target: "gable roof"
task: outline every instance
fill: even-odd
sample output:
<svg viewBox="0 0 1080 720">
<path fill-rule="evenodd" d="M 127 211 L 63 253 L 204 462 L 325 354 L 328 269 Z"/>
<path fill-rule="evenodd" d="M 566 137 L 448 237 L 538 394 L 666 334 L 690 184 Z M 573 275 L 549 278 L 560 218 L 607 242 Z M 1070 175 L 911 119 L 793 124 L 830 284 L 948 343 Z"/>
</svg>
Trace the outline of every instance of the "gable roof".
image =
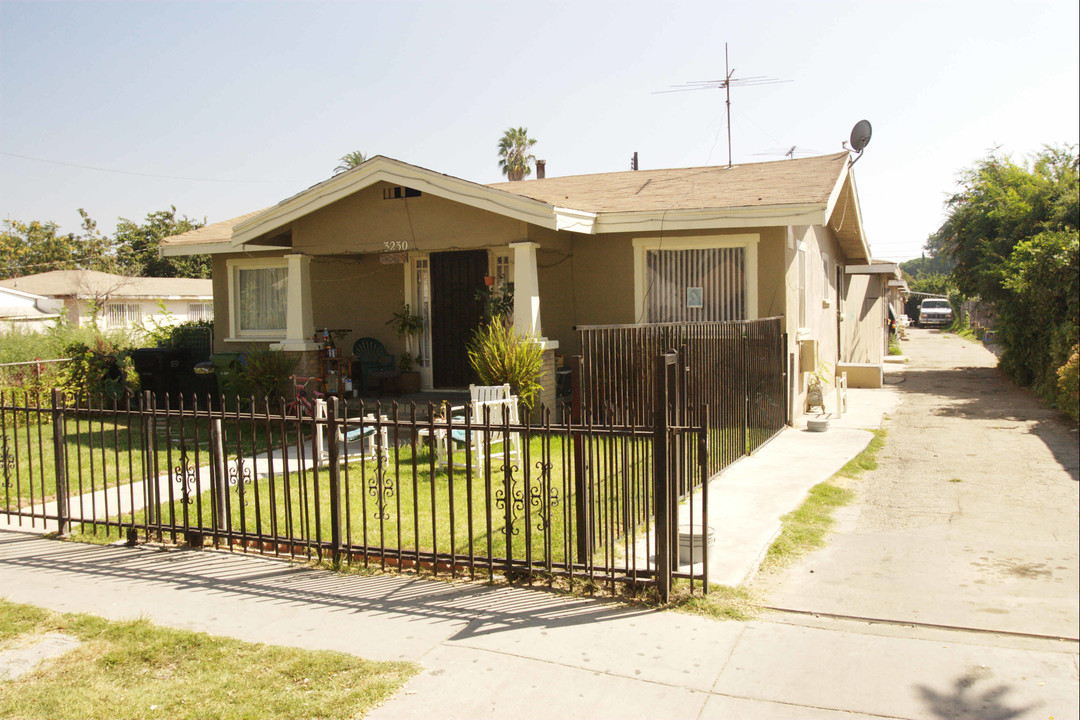
<svg viewBox="0 0 1080 720">
<path fill-rule="evenodd" d="M 153 299 L 180 298 L 212 298 L 212 281 L 208 279 L 176 278 L 156 278 L 130 277 L 90 270 L 59 270 L 0 281 L 0 286 L 47 297 L 70 297 L 75 298 L 101 296 Z"/>
<path fill-rule="evenodd" d="M 482 185 L 379 155 L 268 208 L 162 241 L 163 256 L 207 252 L 268 249 L 267 240 L 295 220 L 379 182 L 400 185 L 547 228 L 591 234 L 691 229 L 695 230 L 786 225 L 829 225 L 852 261 L 870 261 L 847 152 L 822 156 L 721 167 L 714 166 L 592 174 Z"/>
</svg>

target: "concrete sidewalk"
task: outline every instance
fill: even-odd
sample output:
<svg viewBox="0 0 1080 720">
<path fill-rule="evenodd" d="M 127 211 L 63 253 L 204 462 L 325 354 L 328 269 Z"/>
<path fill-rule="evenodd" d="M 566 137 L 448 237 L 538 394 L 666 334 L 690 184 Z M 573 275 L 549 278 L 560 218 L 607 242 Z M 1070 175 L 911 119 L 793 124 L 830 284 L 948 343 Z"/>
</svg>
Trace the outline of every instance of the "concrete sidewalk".
<svg viewBox="0 0 1080 720">
<path fill-rule="evenodd" d="M 0 596 L 62 611 L 88 612 L 111 618 L 144 616 L 162 624 L 266 643 L 339 650 L 374 659 L 406 659 L 420 662 L 424 669 L 399 695 L 369 716 L 373 718 L 471 718 L 496 715 L 520 718 L 747 718 L 972 717 L 1068 718 L 1078 716 L 1076 643 L 843 621 L 826 627 L 805 626 L 797 616 L 738 623 L 554 595 L 540 590 L 440 582 L 393 576 L 359 577 L 306 568 L 251 556 L 196 551 L 81 545 L 0 530 Z"/>
</svg>

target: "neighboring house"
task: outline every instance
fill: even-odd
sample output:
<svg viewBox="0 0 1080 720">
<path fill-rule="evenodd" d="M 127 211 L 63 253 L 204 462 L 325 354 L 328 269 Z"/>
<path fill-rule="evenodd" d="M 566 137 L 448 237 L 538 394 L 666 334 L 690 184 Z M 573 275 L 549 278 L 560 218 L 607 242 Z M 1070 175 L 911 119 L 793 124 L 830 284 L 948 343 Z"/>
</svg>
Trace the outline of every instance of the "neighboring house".
<svg viewBox="0 0 1080 720">
<path fill-rule="evenodd" d="M 89 270 L 60 270 L 0 281 L 0 287 L 47 298 L 62 307 L 69 322 L 76 327 L 92 325 L 96 313 L 98 326 L 104 329 L 128 329 L 213 318 L 212 280 L 183 278 L 152 278 L 130 277 Z"/>
<path fill-rule="evenodd" d="M 864 313 L 843 310 L 857 302 L 846 267 L 871 264 L 848 154 L 724 167 L 630 171 L 481 185 L 378 155 L 267 209 L 166 239 L 160 246 L 164 256 L 212 253 L 217 351 L 269 346 L 303 354 L 304 367 L 317 368 L 317 328 L 348 329 L 344 348 L 360 337 L 374 336 L 397 354 L 405 349 L 386 322 L 406 302 L 425 319 L 417 354 L 425 388 L 462 387 L 471 380 L 464 347 L 483 310 L 475 295 L 487 278 L 514 284 L 514 328 L 535 335 L 544 345 L 549 370 L 556 352 L 568 356 L 579 351 L 578 325 L 674 321 L 741 320 L 784 315 L 791 356 L 793 408 L 801 413 L 809 372 L 832 369 L 845 355 L 841 345 L 848 323 L 863 324 L 880 339 L 884 326 Z M 546 377 L 544 402 L 553 400 L 554 381 Z"/>
<path fill-rule="evenodd" d="M 903 313 L 903 296 L 908 292 L 897 263 L 875 261 L 865 265 L 849 265 L 845 270 L 848 275 L 847 292 L 841 311 L 843 317 L 838 320 L 838 332 L 843 336 L 841 358 L 838 372 L 847 372 L 851 387 L 880 387 L 883 381 L 883 362 L 888 353 L 890 309 L 894 318 Z"/>
<path fill-rule="evenodd" d="M 60 302 L 38 295 L 0 286 L 0 334 L 16 328 L 34 331 L 44 330 L 52 326 L 60 316 L 62 306 Z"/>
</svg>

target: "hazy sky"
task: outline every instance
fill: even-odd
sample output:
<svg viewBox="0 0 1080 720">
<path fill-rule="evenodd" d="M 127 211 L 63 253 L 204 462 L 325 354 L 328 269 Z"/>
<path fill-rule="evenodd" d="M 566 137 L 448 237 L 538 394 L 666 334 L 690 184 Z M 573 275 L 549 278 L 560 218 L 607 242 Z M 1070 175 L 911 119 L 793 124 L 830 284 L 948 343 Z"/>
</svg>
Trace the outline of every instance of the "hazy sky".
<svg viewBox="0 0 1080 720">
<path fill-rule="evenodd" d="M 873 125 L 873 139 L 855 169 L 867 234 L 875 258 L 904 259 L 918 255 L 925 238 L 941 224 L 943 199 L 955 186 L 956 173 L 997 146 L 1019 161 L 1046 144 L 1077 143 L 1080 132 L 1080 22 L 1076 0 L 1064 2 L 625 2 L 122 2 L 0 2 L 0 219 L 56 221 L 64 231 L 77 231 L 81 206 L 109 233 L 119 216 L 140 221 L 148 212 L 175 205 L 181 214 L 213 222 L 268 206 L 330 176 L 340 156 L 352 150 L 381 154 L 480 183 L 500 181 L 495 145 L 507 126 L 527 126 L 550 176 L 625 170 L 635 150 L 644 169 L 727 163 L 723 91 L 653 94 L 678 83 L 723 78 L 725 41 L 736 77 L 762 76 L 791 82 L 732 90 L 734 162 L 778 161 L 789 146 L 814 154 L 838 151 L 854 123 L 866 117 Z"/>
</svg>

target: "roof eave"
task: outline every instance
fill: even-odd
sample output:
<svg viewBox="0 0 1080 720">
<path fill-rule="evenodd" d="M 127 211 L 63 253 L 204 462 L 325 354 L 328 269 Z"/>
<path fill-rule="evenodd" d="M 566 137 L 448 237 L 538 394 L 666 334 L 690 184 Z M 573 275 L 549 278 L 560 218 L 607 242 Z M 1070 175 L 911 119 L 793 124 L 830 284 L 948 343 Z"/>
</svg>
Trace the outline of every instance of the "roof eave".
<svg viewBox="0 0 1080 720">
<path fill-rule="evenodd" d="M 557 220 L 553 205 L 502 190 L 495 189 L 382 156 L 376 156 L 351 170 L 331 178 L 274 206 L 234 227 L 230 245 L 234 249 L 282 228 L 298 219 L 379 182 L 385 182 L 402 185 L 463 204 L 551 229 L 557 229 Z"/>
<path fill-rule="evenodd" d="M 238 250 L 229 239 L 219 241 L 200 243 L 191 243 L 171 245 L 160 244 L 159 249 L 159 257 L 174 257 L 207 254 L 212 255 L 217 254 L 234 253 Z M 267 246 L 248 244 L 242 248 L 242 252 L 260 252 L 281 251 L 286 248 L 278 246 Z"/>
<path fill-rule="evenodd" d="M 697 230 L 798 225 L 823 225 L 826 218 L 826 206 L 821 203 L 803 203 L 797 204 L 675 210 L 597 213 L 595 233 L 642 232 L 672 230 Z"/>
</svg>

